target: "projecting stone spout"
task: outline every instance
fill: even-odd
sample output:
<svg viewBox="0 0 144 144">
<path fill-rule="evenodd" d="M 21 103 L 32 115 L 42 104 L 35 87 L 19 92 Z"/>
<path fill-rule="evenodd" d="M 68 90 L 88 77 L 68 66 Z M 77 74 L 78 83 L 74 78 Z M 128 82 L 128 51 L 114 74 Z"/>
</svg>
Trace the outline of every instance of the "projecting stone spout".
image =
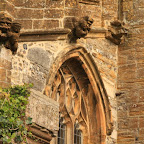
<svg viewBox="0 0 144 144">
<path fill-rule="evenodd" d="M 68 35 L 69 41 L 72 43 L 76 43 L 77 41 L 77 39 L 84 38 L 88 33 L 91 29 L 91 25 L 93 24 L 94 20 L 91 18 L 87 16 L 80 18 L 75 18 L 77 17 L 72 18 L 70 22 L 68 24 L 72 25 L 71 26 L 71 31 Z"/>
<path fill-rule="evenodd" d="M 19 23 L 13 22 L 11 17 L 5 13 L 4 12 L 0 12 L 0 42 L 3 43 L 6 48 L 11 50 L 13 53 L 14 54 L 16 53 L 18 46 L 18 41 L 20 33 L 21 25 Z"/>
</svg>

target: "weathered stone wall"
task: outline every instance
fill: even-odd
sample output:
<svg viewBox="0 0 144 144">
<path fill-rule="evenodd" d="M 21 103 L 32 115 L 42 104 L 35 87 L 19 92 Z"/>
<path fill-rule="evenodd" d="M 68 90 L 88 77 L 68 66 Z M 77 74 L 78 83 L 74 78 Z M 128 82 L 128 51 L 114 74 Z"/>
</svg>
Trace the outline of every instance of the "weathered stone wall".
<svg viewBox="0 0 144 144">
<path fill-rule="evenodd" d="M 26 115 L 32 118 L 32 122 L 37 124 L 38 125 L 54 132 L 55 130 L 55 134 L 58 131 L 59 127 L 59 104 L 55 101 L 49 98 L 45 95 L 44 95 L 38 91 L 34 90 L 31 90 L 31 96 L 29 98 L 29 103 L 27 107 Z"/>
<path fill-rule="evenodd" d="M 6 7 L 4 0 L 0 0 L 0 11 L 4 11 L 5 9 L 5 5 Z"/>
<path fill-rule="evenodd" d="M 118 8 L 119 4 L 118 6 L 119 0 L 102 0 L 102 26 L 108 27 L 107 26 L 111 24 L 109 23 L 115 19 L 117 19 L 118 15 Z"/>
<path fill-rule="evenodd" d="M 143 50 L 144 42 L 143 44 L 144 30 L 144 4 L 143 0 L 99 0 L 99 3 L 83 3 L 82 1 L 79 3 L 73 0 L 59 0 L 55 1 L 45 0 L 36 0 L 34 1 L 30 0 L 26 1 L 14 0 L 9 0 L 5 1 L 1 0 L 0 5 L 1 10 L 5 10 L 13 16 L 16 20 L 22 24 L 24 30 L 45 30 L 57 28 L 66 28 L 65 21 L 71 17 L 76 16 L 83 16 L 87 15 L 91 16 L 94 20 L 93 28 L 107 27 L 110 23 L 112 21 L 118 17 L 123 21 L 128 24 L 130 29 L 124 43 L 118 46 L 105 39 L 104 33 L 96 32 L 98 33 L 91 32 L 86 39 L 81 39 L 77 42 L 86 49 L 91 55 L 97 65 L 106 89 L 107 91 L 112 109 L 112 113 L 114 124 L 114 130 L 111 136 L 107 138 L 107 144 L 111 144 L 115 143 L 122 144 L 127 144 L 144 143 L 144 134 L 143 97 L 144 93 L 143 86 L 144 85 L 143 78 L 144 77 L 143 70 L 144 63 L 143 56 Z M 23 41 L 19 43 L 18 53 L 12 58 L 12 75 L 11 80 L 12 84 L 34 83 L 33 89 L 43 94 L 47 82 L 47 78 L 49 77 L 51 68 L 55 66 L 55 61 L 61 52 L 72 45 L 67 42 L 67 37 L 62 37 L 58 38 L 53 41 L 50 40 L 50 35 L 47 36 L 48 40 L 44 38 L 47 35 L 42 35 L 45 41 L 38 41 L 32 42 L 30 36 L 28 42 Z M 7 76 L 4 69 L 0 64 L 1 75 Z M 1 82 L 9 83 L 7 78 L 1 77 Z"/>
<path fill-rule="evenodd" d="M 4 87 L 5 88 L 11 85 L 11 75 L 12 61 L 11 63 L 12 59 L 12 53 L 11 51 L 6 49 L 1 45 L 0 46 L 0 87 Z"/>
<path fill-rule="evenodd" d="M 95 22 L 94 22 L 93 26 L 96 27 L 106 26 L 115 18 L 117 18 L 117 14 L 118 4 L 117 0 L 99 0 L 95 2 L 92 3 L 88 0 L 87 1 L 87 3 L 81 2 L 74 0 L 34 0 L 36 1 L 31 0 L 25 1 L 27 0 L 18 1 L 20 0 L 5 0 L 5 4 L 3 4 L 2 9 L 4 8 L 8 13 L 14 17 L 16 21 L 21 23 L 24 29 L 33 29 L 35 30 L 39 29 L 43 29 L 62 28 L 65 26 L 65 20 L 69 18 L 74 16 L 81 17 L 87 15 L 93 17 Z"/>
<path fill-rule="evenodd" d="M 122 6 L 121 10 L 123 11 L 123 15 L 122 18 L 125 22 L 129 24 L 130 27 L 129 34 L 124 44 L 120 45 L 118 49 L 118 69 L 117 90 L 122 94 L 117 97 L 118 105 L 118 144 L 143 144 L 144 142 L 144 124 L 143 126 L 144 120 L 144 89 L 144 81 L 143 76 L 144 67 L 143 69 L 144 63 L 144 53 L 143 55 L 144 49 L 144 1 L 142 0 L 128 0 L 121 2 Z"/>
<path fill-rule="evenodd" d="M 114 130 L 111 136 L 112 136 L 113 140 L 109 140 L 108 138 L 107 144 L 112 143 L 110 144 L 116 143 L 115 138 L 116 140 L 117 130 L 117 104 L 115 95 L 116 91 L 115 88 L 116 88 L 117 70 L 117 56 L 116 58 L 117 52 L 117 46 L 104 39 L 95 39 L 97 40 L 88 39 L 87 42 L 86 47 L 87 45 L 87 49 L 89 49 L 92 56 L 95 61 L 96 65 L 98 66 L 99 70 L 100 73 L 106 89 L 108 94 L 110 103 L 111 105 L 112 113 L 114 124 Z"/>
<path fill-rule="evenodd" d="M 19 43 L 19 48 L 17 54 L 13 57 L 12 64 L 13 68 L 12 69 L 12 84 L 14 84 L 33 83 L 34 85 L 33 89 L 37 91 L 42 94 L 43 94 L 46 86 L 47 80 L 50 75 L 52 71 L 50 70 L 55 66 L 55 62 L 57 59 L 57 57 L 60 57 L 62 52 L 67 51 L 68 48 L 72 46 L 73 45 L 69 44 L 67 40 L 56 40 L 58 41 L 54 41 L 32 42 L 23 42 Z M 117 56 L 116 58 L 117 50 L 117 46 L 111 43 L 103 37 L 93 39 L 89 37 L 86 39 L 80 39 L 76 45 L 74 46 L 80 45 L 86 49 L 88 53 L 90 53 L 99 69 L 101 75 L 107 91 L 112 109 L 112 115 L 114 123 L 114 130 L 111 136 L 107 137 L 107 143 L 109 144 L 116 143 L 117 133 L 117 105 L 115 97 L 116 77 L 117 70 L 116 66 Z M 55 129 L 55 125 L 53 125 L 54 130 Z M 45 111 L 48 109 L 42 109 Z M 36 120 L 39 121 L 39 118 Z"/>
</svg>

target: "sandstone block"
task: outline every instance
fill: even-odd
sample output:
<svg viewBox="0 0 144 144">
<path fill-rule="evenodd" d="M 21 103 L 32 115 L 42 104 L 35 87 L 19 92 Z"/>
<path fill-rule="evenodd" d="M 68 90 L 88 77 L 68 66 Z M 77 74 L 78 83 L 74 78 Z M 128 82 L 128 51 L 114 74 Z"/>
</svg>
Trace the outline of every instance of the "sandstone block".
<svg viewBox="0 0 144 144">
<path fill-rule="evenodd" d="M 52 29 L 60 27 L 59 26 L 59 20 L 33 20 L 33 28 L 36 29 L 46 29 L 44 30 L 48 29 Z"/>
<path fill-rule="evenodd" d="M 6 72 L 6 81 L 9 83 L 11 83 L 11 72 L 12 71 L 8 70 Z"/>
<path fill-rule="evenodd" d="M 14 0 L 9 0 L 11 3 L 17 7 L 21 7 L 32 8 L 44 8 L 45 6 L 45 0 L 30 0 L 26 1 Z"/>
<path fill-rule="evenodd" d="M 23 81 L 25 83 L 32 83 L 33 85 L 33 89 L 38 91 L 42 92 L 45 86 L 45 83 L 47 82 L 38 80 L 36 78 L 32 77 L 29 76 L 26 80 L 25 77 Z"/>
<path fill-rule="evenodd" d="M 36 10 L 30 9 L 26 9 L 22 8 L 24 9 L 16 9 L 16 18 L 21 19 L 42 19 L 43 17 L 43 10 Z"/>
<path fill-rule="evenodd" d="M 5 69 L 1 69 L 0 67 L 0 81 L 6 81 L 6 70 Z"/>
<path fill-rule="evenodd" d="M 29 115 L 33 118 L 32 121 L 41 126 L 53 131 L 58 130 L 59 118 L 59 104 L 55 101 L 49 98 L 45 95 L 44 95 L 38 91 L 36 91 L 32 89 L 31 92 L 31 96 L 29 98 L 29 103 L 27 107 L 27 112 L 26 110 L 27 115 Z"/>
<path fill-rule="evenodd" d="M 47 18 L 63 18 L 64 16 L 64 10 L 54 9 L 46 9 L 44 12 L 44 17 Z"/>
<path fill-rule="evenodd" d="M 73 7 L 77 6 L 77 1 L 73 0 L 65 0 L 65 7 Z"/>
<path fill-rule="evenodd" d="M 22 25 L 22 29 L 32 29 L 32 20 L 15 20 Z"/>
<path fill-rule="evenodd" d="M 10 4 L 12 3 L 6 2 L 5 5 L 6 3 L 5 8 L 5 9 L 11 16 L 15 17 L 15 13 L 16 14 L 14 5 Z"/>
<path fill-rule="evenodd" d="M 129 110 L 129 115 L 132 116 L 137 116 L 144 115 L 144 107 L 143 103 L 134 103 L 130 105 L 129 108 L 130 112 Z"/>
<path fill-rule="evenodd" d="M 46 0 L 46 7 L 49 8 L 64 8 L 64 1 L 62 0 Z"/>
<path fill-rule="evenodd" d="M 48 70 L 50 67 L 50 63 L 51 53 L 40 48 L 33 48 L 28 51 L 28 56 L 27 56 L 29 60 L 30 60 L 35 63 L 42 66 L 43 67 Z"/>
<path fill-rule="evenodd" d="M 6 2 L 5 4 L 4 0 L 0 0 L 0 10 L 3 11 L 5 10 Z"/>
<path fill-rule="evenodd" d="M 139 120 L 139 126 L 140 128 L 144 128 L 144 117 L 140 117 Z"/>
<path fill-rule="evenodd" d="M 11 84 L 9 83 L 4 82 L 0 82 L 0 87 L 5 88 L 7 88 L 11 86 Z"/>
<path fill-rule="evenodd" d="M 0 58 L 0 67 L 3 68 L 10 70 L 12 67 L 12 65 L 10 61 L 6 60 L 7 59 Z"/>
</svg>

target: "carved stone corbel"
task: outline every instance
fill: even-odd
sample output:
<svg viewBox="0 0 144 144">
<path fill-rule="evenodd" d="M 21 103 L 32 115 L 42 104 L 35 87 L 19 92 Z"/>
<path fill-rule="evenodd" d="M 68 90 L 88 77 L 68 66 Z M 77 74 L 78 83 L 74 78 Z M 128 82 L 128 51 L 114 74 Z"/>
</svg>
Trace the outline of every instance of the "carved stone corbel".
<svg viewBox="0 0 144 144">
<path fill-rule="evenodd" d="M 35 123 L 34 123 L 30 126 L 27 125 L 27 127 L 28 131 L 32 133 L 32 136 L 31 137 L 27 137 L 27 140 L 29 144 L 50 144 L 50 142 L 54 136 L 55 137 L 57 136 L 54 134 L 55 133 L 51 131 L 38 125 Z"/>
<path fill-rule="evenodd" d="M 21 24 L 14 22 L 13 21 L 11 17 L 5 13 L 4 12 L 0 12 L 0 42 L 3 43 L 6 48 L 11 50 L 13 54 L 15 54 L 17 50 L 18 46 L 18 41 L 20 34 Z"/>
<path fill-rule="evenodd" d="M 111 22 L 111 24 L 108 28 L 108 30 L 106 34 L 106 39 L 110 40 L 112 42 L 117 45 L 119 45 L 122 41 L 123 37 L 127 35 L 128 31 L 128 29 L 125 24 L 118 20 L 114 20 L 116 21 Z"/>
<path fill-rule="evenodd" d="M 95 5 L 101 1 L 99 0 L 79 0 L 79 3 L 87 4 L 91 5 Z"/>
<path fill-rule="evenodd" d="M 68 36 L 70 42 L 75 43 L 77 42 L 77 39 L 83 38 L 87 35 L 91 28 L 91 24 L 92 25 L 94 21 L 93 19 L 88 17 L 89 16 L 84 16 L 86 17 L 78 18 L 74 17 L 71 21 L 72 26 L 71 27 L 71 31 L 68 35 Z"/>
</svg>

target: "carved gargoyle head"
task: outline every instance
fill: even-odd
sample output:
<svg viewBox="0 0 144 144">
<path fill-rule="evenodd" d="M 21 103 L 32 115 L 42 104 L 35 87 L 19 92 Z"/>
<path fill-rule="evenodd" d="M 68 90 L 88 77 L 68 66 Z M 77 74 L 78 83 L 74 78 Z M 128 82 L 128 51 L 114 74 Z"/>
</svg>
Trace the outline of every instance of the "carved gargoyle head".
<svg viewBox="0 0 144 144">
<path fill-rule="evenodd" d="M 5 13 L 3 12 L 1 12 L 0 15 L 0 42 L 2 42 L 6 48 L 11 50 L 13 54 L 15 54 L 17 50 L 18 46 L 18 41 L 20 33 L 21 25 L 21 24 L 14 22 L 13 22 L 11 17 Z"/>
<path fill-rule="evenodd" d="M 79 18 L 79 19 L 74 17 L 72 20 L 72 29 L 68 36 L 68 37 L 70 41 L 70 42 L 74 42 L 74 44 L 77 40 L 78 39 L 85 37 L 87 35 L 91 28 L 91 24 L 92 25 L 94 21 L 93 19 L 88 17 L 89 16 L 84 16 L 86 17 Z"/>
<path fill-rule="evenodd" d="M 21 24 L 17 23 L 18 22 L 13 22 L 11 25 L 11 30 L 16 33 L 19 33 L 21 28 Z"/>
<path fill-rule="evenodd" d="M 126 36 L 128 32 L 128 25 L 127 27 L 125 23 L 118 20 L 116 20 L 110 23 L 111 24 L 108 28 L 108 30 L 106 34 L 106 38 L 115 44 L 118 45 L 122 42 L 124 36 Z"/>
<path fill-rule="evenodd" d="M 12 18 L 10 17 L 6 14 L 2 12 L 0 14 L 0 31 L 1 29 L 2 33 L 6 33 L 8 29 L 10 29 L 12 21 Z"/>
<path fill-rule="evenodd" d="M 93 21 L 93 19 L 91 19 L 87 16 L 86 16 L 82 18 L 78 21 L 78 22 L 75 28 L 75 33 L 74 33 L 77 38 L 81 38 L 86 36 L 90 30 L 90 26 L 92 25 Z"/>
</svg>

